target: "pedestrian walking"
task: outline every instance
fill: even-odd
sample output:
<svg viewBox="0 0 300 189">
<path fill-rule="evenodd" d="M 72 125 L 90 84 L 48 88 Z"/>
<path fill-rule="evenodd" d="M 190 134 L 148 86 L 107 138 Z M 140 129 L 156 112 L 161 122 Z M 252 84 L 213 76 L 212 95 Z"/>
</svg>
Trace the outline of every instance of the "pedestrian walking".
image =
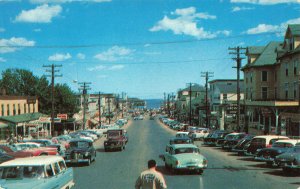
<svg viewBox="0 0 300 189">
<path fill-rule="evenodd" d="M 148 163 L 148 169 L 142 172 L 136 181 L 135 188 L 138 189 L 165 189 L 167 188 L 165 180 L 163 176 L 160 172 L 156 171 L 156 161 L 154 160 L 149 160 Z"/>
</svg>

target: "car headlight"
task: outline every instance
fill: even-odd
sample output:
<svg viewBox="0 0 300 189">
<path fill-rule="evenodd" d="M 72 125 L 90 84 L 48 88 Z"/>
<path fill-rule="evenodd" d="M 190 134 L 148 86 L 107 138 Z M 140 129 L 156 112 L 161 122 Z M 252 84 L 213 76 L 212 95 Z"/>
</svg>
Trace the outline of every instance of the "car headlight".
<svg viewBox="0 0 300 189">
<path fill-rule="evenodd" d="M 203 159 L 203 164 L 206 165 L 207 165 L 208 161 L 205 159 Z"/>
<path fill-rule="evenodd" d="M 84 156 L 85 154 L 85 156 L 89 156 L 89 152 L 85 152 Z"/>
</svg>

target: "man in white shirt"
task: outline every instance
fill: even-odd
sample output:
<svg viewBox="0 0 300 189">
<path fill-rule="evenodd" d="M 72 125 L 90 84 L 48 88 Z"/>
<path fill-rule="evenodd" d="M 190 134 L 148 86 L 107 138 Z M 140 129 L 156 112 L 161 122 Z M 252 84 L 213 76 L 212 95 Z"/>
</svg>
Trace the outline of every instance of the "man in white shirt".
<svg viewBox="0 0 300 189">
<path fill-rule="evenodd" d="M 167 188 L 165 180 L 163 176 L 160 172 L 156 171 L 156 161 L 154 160 L 149 160 L 148 163 L 148 169 L 142 172 L 136 181 L 135 188 L 138 189 L 165 189 Z"/>
</svg>

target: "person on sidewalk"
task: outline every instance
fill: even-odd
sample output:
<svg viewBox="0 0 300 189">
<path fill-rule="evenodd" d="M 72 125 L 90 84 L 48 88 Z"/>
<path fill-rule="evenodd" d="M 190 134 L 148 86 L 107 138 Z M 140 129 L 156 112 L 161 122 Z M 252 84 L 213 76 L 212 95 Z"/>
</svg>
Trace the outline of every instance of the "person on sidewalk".
<svg viewBox="0 0 300 189">
<path fill-rule="evenodd" d="M 136 181 L 135 188 L 136 189 L 165 189 L 167 188 L 165 180 L 163 176 L 160 172 L 156 171 L 156 161 L 154 160 L 149 160 L 148 163 L 148 169 L 142 172 Z"/>
</svg>

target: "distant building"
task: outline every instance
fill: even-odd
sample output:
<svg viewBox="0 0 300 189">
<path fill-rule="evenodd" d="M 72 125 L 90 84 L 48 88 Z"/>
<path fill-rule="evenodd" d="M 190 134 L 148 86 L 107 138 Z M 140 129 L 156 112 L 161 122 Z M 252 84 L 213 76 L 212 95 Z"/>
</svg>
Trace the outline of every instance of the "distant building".
<svg viewBox="0 0 300 189">
<path fill-rule="evenodd" d="M 235 121 L 235 119 L 237 111 L 237 80 L 235 79 L 216 79 L 218 80 L 213 80 L 209 82 L 210 86 L 209 88 L 210 110 L 211 111 L 210 116 L 210 126 L 216 128 L 222 129 L 227 128 L 225 124 L 227 121 L 227 126 L 230 120 L 231 121 Z M 244 98 L 244 85 L 243 80 L 240 80 L 240 100 L 242 101 Z M 243 113 L 242 110 L 241 113 Z"/>
</svg>

